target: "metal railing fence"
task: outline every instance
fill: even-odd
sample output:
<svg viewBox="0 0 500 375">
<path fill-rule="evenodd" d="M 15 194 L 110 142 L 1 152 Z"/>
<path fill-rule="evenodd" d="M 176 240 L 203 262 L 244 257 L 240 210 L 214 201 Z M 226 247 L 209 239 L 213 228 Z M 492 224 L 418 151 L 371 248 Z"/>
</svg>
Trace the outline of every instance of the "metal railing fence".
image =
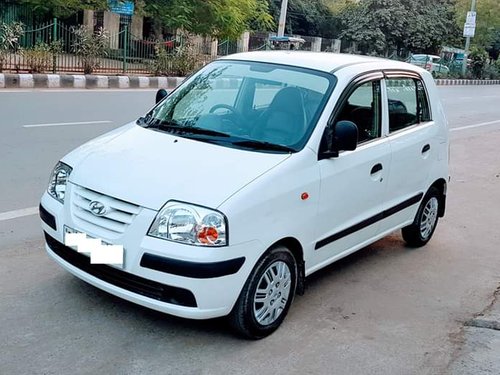
<svg viewBox="0 0 500 375">
<path fill-rule="evenodd" d="M 19 37 L 17 45 L 7 51 L 1 51 L 3 58 L 0 67 L 4 72 L 28 73 L 67 73 L 80 74 L 84 72 L 84 57 L 77 54 L 74 46 L 78 37 L 75 32 L 76 28 L 65 24 L 55 18 L 51 21 L 40 24 L 35 27 L 24 29 L 23 34 Z M 204 40 L 191 41 L 187 38 L 181 36 L 170 40 L 159 40 L 138 38 L 130 32 L 128 25 L 124 25 L 119 33 L 108 34 L 106 50 L 97 57 L 98 66 L 93 70 L 93 74 L 149 74 L 160 49 L 169 57 L 178 54 L 181 49 L 189 47 L 190 52 L 198 65 L 202 65 L 213 58 L 210 52 L 211 46 Z M 236 53 L 237 49 L 237 42 L 227 41 L 219 44 L 220 54 Z"/>
</svg>

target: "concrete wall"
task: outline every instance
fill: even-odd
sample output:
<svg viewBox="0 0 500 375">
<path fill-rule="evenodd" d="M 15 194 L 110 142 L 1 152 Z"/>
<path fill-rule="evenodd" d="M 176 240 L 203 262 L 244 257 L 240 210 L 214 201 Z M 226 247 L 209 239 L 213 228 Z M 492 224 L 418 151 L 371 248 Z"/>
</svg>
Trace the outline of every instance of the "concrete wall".
<svg viewBox="0 0 500 375">
<path fill-rule="evenodd" d="M 249 46 L 250 34 L 248 31 L 242 34 L 238 40 L 237 44 L 238 52 L 246 52 L 249 50 Z"/>
<path fill-rule="evenodd" d="M 322 39 L 321 37 L 314 37 L 314 38 L 311 45 L 311 51 L 315 52 L 319 52 L 321 51 Z"/>
<path fill-rule="evenodd" d="M 120 16 L 117 14 L 109 12 L 104 12 L 104 19 L 103 21 L 104 27 L 110 34 L 112 36 L 110 40 L 110 47 L 113 49 L 119 49 L 119 38 L 115 36 L 120 32 Z"/>
<path fill-rule="evenodd" d="M 94 25 L 94 11 L 92 10 L 84 10 L 83 13 L 83 25 L 90 29 L 93 29 Z"/>
<path fill-rule="evenodd" d="M 133 36 L 139 39 L 143 39 L 143 17 L 135 15 L 133 15 L 130 27 L 130 31 Z"/>
</svg>

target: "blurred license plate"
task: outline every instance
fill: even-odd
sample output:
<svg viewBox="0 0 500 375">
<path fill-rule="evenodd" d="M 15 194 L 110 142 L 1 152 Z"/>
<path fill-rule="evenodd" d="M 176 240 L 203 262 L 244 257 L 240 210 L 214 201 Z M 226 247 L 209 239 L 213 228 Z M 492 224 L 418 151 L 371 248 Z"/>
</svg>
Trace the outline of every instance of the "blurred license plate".
<svg viewBox="0 0 500 375">
<path fill-rule="evenodd" d="M 64 226 L 64 243 L 69 247 L 90 258 L 92 264 L 106 264 L 120 268 L 124 267 L 125 252 L 122 246 L 113 244 L 67 226 Z"/>
</svg>

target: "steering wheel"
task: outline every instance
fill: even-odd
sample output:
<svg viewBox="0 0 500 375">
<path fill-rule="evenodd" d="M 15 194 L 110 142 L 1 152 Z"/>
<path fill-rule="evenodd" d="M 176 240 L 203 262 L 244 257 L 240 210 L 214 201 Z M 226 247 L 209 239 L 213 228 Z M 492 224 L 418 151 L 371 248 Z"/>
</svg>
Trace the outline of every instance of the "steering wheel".
<svg viewBox="0 0 500 375">
<path fill-rule="evenodd" d="M 239 135 L 245 135 L 248 131 L 248 125 L 243 115 L 234 107 L 230 105 L 220 103 L 222 104 L 217 104 L 210 108 L 209 113 L 212 114 L 219 109 L 226 109 L 232 112 L 226 115 L 229 116 L 222 121 L 227 122 L 232 123 L 232 126 L 230 125 L 232 131 Z"/>
<path fill-rule="evenodd" d="M 240 116 L 240 114 L 236 108 L 230 105 L 224 104 L 217 104 L 210 108 L 209 113 L 214 113 L 216 110 L 221 109 L 226 109 L 230 111 L 234 114 Z"/>
</svg>

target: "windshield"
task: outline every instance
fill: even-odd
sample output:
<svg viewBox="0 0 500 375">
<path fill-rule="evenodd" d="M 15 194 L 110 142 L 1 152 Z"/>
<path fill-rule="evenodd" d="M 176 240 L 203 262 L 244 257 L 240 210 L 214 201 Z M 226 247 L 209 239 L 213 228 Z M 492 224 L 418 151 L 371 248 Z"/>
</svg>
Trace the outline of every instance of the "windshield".
<svg viewBox="0 0 500 375">
<path fill-rule="evenodd" d="M 201 141 L 214 143 L 229 147 L 270 152 L 296 152 L 304 147 L 335 84 L 335 76 L 318 71 L 273 64 L 224 60 L 215 62 L 208 65 L 176 90 L 137 123 L 142 126 Z"/>
</svg>

